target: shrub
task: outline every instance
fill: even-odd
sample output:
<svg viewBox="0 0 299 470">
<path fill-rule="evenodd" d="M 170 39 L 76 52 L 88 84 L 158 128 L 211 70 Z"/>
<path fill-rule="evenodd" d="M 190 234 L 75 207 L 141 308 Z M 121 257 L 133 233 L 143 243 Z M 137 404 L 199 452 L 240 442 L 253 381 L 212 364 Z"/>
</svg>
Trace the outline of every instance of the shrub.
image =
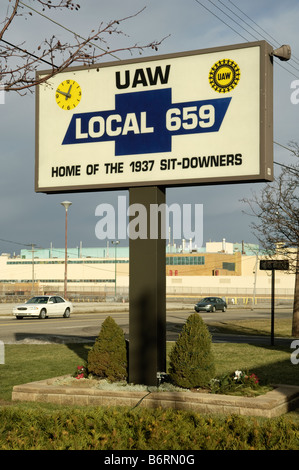
<svg viewBox="0 0 299 470">
<path fill-rule="evenodd" d="M 192 464 L 192 459 L 196 453 L 195 465 L 200 463 L 200 455 L 197 450 L 299 450 L 298 423 L 286 417 L 259 420 L 255 418 L 236 415 L 220 416 L 211 416 L 182 410 L 137 408 L 133 410 L 126 407 L 119 408 L 115 407 L 58 407 L 32 406 L 27 403 L 17 406 L 0 407 L 0 450 L 99 450 L 108 451 L 111 457 L 111 451 L 136 450 L 153 452 L 157 450 L 174 452 L 173 459 L 179 459 L 178 463 Z M 161 453 L 156 458 L 156 465 L 171 463 Z M 182 452 L 178 454 L 177 451 L 189 450 L 189 457 Z"/>
<path fill-rule="evenodd" d="M 89 351 L 87 365 L 88 372 L 98 377 L 107 379 L 112 382 L 126 380 L 127 376 L 127 359 L 126 344 L 123 332 L 122 330 L 111 317 L 107 317 L 103 323 L 99 334 L 91 350 Z"/>
<path fill-rule="evenodd" d="M 206 387 L 211 379 L 214 377 L 215 369 L 214 360 L 211 348 L 211 337 L 208 330 L 201 317 L 196 313 L 189 316 L 183 328 L 181 333 L 170 354 L 170 366 L 169 373 L 172 380 L 178 385 L 185 388 L 200 387 Z"/>
</svg>

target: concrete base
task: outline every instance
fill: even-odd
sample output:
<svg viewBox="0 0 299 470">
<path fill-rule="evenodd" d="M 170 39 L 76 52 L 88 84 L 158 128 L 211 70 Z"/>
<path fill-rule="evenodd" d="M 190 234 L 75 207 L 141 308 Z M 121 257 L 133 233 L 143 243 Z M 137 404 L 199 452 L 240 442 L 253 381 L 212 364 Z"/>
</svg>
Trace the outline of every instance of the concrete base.
<svg viewBox="0 0 299 470">
<path fill-rule="evenodd" d="M 79 386 L 59 385 L 54 385 L 58 378 L 53 378 L 26 384 L 14 386 L 12 396 L 12 401 L 30 401 L 54 403 L 64 405 L 71 405 L 122 406 L 133 408 L 137 406 L 151 408 L 171 408 L 202 413 L 233 414 L 248 416 L 258 416 L 272 418 L 286 413 L 299 406 L 299 386 L 278 385 L 271 391 L 266 394 L 254 398 L 195 392 L 157 392 L 151 393 L 147 392 L 117 391 L 103 390 L 92 388 L 83 388 Z"/>
</svg>

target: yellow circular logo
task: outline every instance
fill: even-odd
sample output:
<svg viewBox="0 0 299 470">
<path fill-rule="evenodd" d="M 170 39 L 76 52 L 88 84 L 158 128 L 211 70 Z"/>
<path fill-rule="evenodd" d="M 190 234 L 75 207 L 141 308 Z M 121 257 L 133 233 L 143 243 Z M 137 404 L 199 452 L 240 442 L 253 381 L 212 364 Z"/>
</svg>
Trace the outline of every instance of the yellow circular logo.
<svg viewBox="0 0 299 470">
<path fill-rule="evenodd" d="M 81 87 L 76 81 L 72 80 L 66 79 L 59 85 L 55 93 L 56 102 L 62 109 L 67 110 L 71 110 L 75 108 L 80 102 L 82 95 Z"/>
<path fill-rule="evenodd" d="M 239 68 L 237 64 L 233 61 L 229 59 L 222 59 L 213 65 L 210 71 L 209 76 L 209 81 L 212 88 L 216 91 L 220 93 L 225 93 L 230 91 L 235 88 L 239 81 L 241 73 Z"/>
</svg>

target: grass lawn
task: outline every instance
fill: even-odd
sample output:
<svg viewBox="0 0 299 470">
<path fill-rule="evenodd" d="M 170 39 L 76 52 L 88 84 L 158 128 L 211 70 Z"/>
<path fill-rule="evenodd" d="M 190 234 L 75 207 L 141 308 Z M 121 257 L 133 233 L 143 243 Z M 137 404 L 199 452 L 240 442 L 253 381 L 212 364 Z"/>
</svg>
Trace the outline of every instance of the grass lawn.
<svg viewBox="0 0 299 470">
<path fill-rule="evenodd" d="M 86 360 L 91 344 L 47 344 L 43 345 L 33 344 L 13 344 L 5 346 L 5 364 L 0 365 L 0 401 L 11 401 L 12 386 L 66 374 L 72 374 L 77 366 L 83 364 Z M 262 384 L 274 383 L 299 385 L 299 365 L 292 364 L 290 360 L 291 349 L 278 346 L 260 346 L 245 344 L 219 343 L 213 345 L 213 349 L 216 366 L 216 375 L 221 375 L 239 370 L 245 370 L 256 373 Z M 167 343 L 168 354 L 174 343 Z"/>
<path fill-rule="evenodd" d="M 138 408 L 134 410 L 94 407 L 72 407 L 43 403 L 19 403 L 10 401 L 13 385 L 74 373 L 78 365 L 84 364 L 92 344 L 5 344 L 5 364 L 0 364 L 0 449 L 124 449 L 218 449 L 299 449 L 299 408 L 276 420 L 268 420 L 264 418 L 209 416 L 204 417 L 192 412 L 173 410 L 150 410 Z M 290 359 L 293 349 L 280 346 L 221 343 L 212 344 L 215 359 L 216 375 L 221 375 L 233 372 L 237 369 L 251 372 L 257 375 L 261 384 L 284 384 L 299 385 L 299 365 L 293 365 Z M 208 325 L 218 329 L 222 325 L 225 332 L 250 332 L 263 331 L 268 335 L 267 324 L 260 325 L 258 331 L 256 325 L 236 322 L 230 324 Z M 283 322 L 277 322 L 277 330 L 284 331 Z M 167 347 L 168 355 L 174 343 L 168 342 Z"/>
<path fill-rule="evenodd" d="M 62 375 L 74 373 L 76 366 L 86 363 L 87 355 L 93 343 L 83 344 L 65 344 L 11 344 L 5 345 L 5 364 L 0 364 L 0 400 L 10 401 L 13 386 L 15 385 Z M 299 365 L 293 365 L 290 359 L 293 349 L 280 346 L 270 346 L 270 340 L 268 345 L 261 346 L 247 344 L 221 343 L 214 343 L 213 348 L 216 366 L 216 374 L 220 375 L 238 370 L 247 370 L 256 374 L 262 384 L 275 383 L 299 385 Z M 213 322 L 208 322 L 208 326 L 212 334 L 217 333 L 256 335 L 270 335 L 270 321 L 255 319 L 248 320 Z M 290 337 L 291 319 L 277 319 L 275 323 L 275 335 L 279 336 Z M 167 357 L 173 344 L 174 343 L 167 342 Z"/>
<path fill-rule="evenodd" d="M 207 322 L 208 327 L 209 326 L 211 333 L 238 334 L 249 335 L 266 336 L 270 336 L 271 329 L 271 325 L 270 318 L 268 321 L 264 319 L 255 319 L 253 320 L 244 320 L 226 321 L 224 320 L 220 322 L 212 321 Z M 274 321 L 274 335 L 278 337 L 291 337 L 292 325 L 292 320 L 289 318 L 285 319 L 278 319 Z"/>
</svg>

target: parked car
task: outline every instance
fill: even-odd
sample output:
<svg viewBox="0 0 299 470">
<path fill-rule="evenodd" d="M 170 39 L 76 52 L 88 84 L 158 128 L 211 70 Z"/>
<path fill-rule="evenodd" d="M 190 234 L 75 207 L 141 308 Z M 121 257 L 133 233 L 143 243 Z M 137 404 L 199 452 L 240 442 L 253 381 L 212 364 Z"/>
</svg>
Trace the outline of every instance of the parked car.
<svg viewBox="0 0 299 470">
<path fill-rule="evenodd" d="M 56 295 L 43 295 L 39 296 L 35 296 L 33 297 L 25 303 L 17 306 L 13 308 L 13 315 L 15 315 L 17 319 L 21 319 L 24 317 L 37 317 L 43 319 L 50 316 L 60 316 L 64 317 L 69 318 L 72 311 L 73 311 L 73 307 L 72 303 L 64 299 L 60 296 Z"/>
<path fill-rule="evenodd" d="M 196 312 L 203 311 L 210 312 L 214 312 L 217 310 L 221 310 L 225 312 L 227 308 L 227 303 L 222 299 L 218 297 L 208 297 L 201 299 L 194 307 L 194 308 Z"/>
</svg>

